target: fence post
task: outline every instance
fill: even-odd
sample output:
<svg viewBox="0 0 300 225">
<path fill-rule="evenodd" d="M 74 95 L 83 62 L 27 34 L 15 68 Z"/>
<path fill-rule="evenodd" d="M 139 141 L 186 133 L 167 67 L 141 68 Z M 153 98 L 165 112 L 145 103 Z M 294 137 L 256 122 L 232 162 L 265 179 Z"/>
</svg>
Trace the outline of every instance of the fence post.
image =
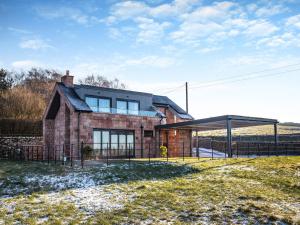
<svg viewBox="0 0 300 225">
<path fill-rule="evenodd" d="M 108 167 L 109 159 L 108 152 L 109 154 L 108 148 L 108 144 L 107 142 L 107 146 L 106 157 L 106 162 Z"/>
<path fill-rule="evenodd" d="M 81 165 L 82 169 L 84 165 L 84 157 L 83 144 L 84 144 L 82 140 L 81 145 Z"/>
<path fill-rule="evenodd" d="M 184 140 L 182 144 L 184 145 L 182 145 L 183 151 L 183 162 L 185 158 L 185 153 L 184 146 L 185 148 L 184 144 Z"/>
<path fill-rule="evenodd" d="M 257 152 L 258 150 L 258 156 L 260 157 L 261 156 L 260 151 L 260 144 L 258 142 Z"/>
<path fill-rule="evenodd" d="M 200 156 L 199 145 L 199 138 L 197 135 L 197 152 L 198 162 L 200 160 Z"/>
<path fill-rule="evenodd" d="M 250 157 L 250 151 L 249 146 L 250 148 L 249 144 L 250 145 L 249 141 L 247 144 L 248 158 Z"/>
<path fill-rule="evenodd" d="M 169 155 L 169 145 L 167 148 L 167 161 L 168 163 Z"/>
<path fill-rule="evenodd" d="M 73 167 L 73 144 L 71 144 L 70 147 L 70 155 L 71 167 Z"/>
<path fill-rule="evenodd" d="M 63 148 L 62 151 L 62 165 L 65 165 L 65 142 L 62 147 Z"/>
<path fill-rule="evenodd" d="M 148 162 L 150 165 L 150 147 L 151 149 L 150 144 L 149 142 L 148 151 Z"/>
<path fill-rule="evenodd" d="M 130 152 L 131 146 L 131 144 L 129 144 L 129 150 L 128 148 L 129 154 L 128 153 L 129 166 L 131 162 L 130 160 L 130 156 L 131 150 Z"/>
<path fill-rule="evenodd" d="M 236 143 L 236 149 L 237 159 L 239 156 L 239 146 L 237 141 Z"/>
</svg>

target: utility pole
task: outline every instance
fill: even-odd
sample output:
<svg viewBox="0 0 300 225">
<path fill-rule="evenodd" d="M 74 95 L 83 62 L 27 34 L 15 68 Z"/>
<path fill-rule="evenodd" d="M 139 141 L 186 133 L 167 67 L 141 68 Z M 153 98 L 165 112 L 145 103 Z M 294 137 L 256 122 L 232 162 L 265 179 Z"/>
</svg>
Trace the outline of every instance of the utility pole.
<svg viewBox="0 0 300 225">
<path fill-rule="evenodd" d="M 185 83 L 186 93 L 186 111 L 188 114 L 188 82 Z"/>
</svg>

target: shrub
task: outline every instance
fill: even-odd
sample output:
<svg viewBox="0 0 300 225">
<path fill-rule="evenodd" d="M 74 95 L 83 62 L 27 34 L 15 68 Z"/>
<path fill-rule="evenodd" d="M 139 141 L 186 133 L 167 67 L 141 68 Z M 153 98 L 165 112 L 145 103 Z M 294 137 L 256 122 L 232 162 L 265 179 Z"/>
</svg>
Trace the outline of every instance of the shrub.
<svg viewBox="0 0 300 225">
<path fill-rule="evenodd" d="M 87 158 L 91 158 L 93 150 L 93 148 L 88 145 L 84 147 L 83 148 L 83 155 Z"/>
<path fill-rule="evenodd" d="M 166 157 L 168 153 L 168 150 L 166 146 L 160 146 L 160 150 L 161 154 L 162 157 Z"/>
</svg>

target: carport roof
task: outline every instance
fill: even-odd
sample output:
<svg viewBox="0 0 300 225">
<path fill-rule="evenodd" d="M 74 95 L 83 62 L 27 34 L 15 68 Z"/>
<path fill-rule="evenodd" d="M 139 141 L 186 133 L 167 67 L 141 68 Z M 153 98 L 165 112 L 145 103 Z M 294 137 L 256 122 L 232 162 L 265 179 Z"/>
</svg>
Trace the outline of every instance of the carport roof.
<svg viewBox="0 0 300 225">
<path fill-rule="evenodd" d="M 254 126 L 267 125 L 277 124 L 279 120 L 272 119 L 262 118 L 233 115 L 223 115 L 225 116 L 212 117 L 203 119 L 199 119 L 190 121 L 174 123 L 170 124 L 158 125 L 154 127 L 157 129 L 191 129 L 200 131 L 219 130 L 226 129 L 227 127 L 227 121 L 231 121 L 231 127 L 234 128 L 238 128 Z"/>
</svg>

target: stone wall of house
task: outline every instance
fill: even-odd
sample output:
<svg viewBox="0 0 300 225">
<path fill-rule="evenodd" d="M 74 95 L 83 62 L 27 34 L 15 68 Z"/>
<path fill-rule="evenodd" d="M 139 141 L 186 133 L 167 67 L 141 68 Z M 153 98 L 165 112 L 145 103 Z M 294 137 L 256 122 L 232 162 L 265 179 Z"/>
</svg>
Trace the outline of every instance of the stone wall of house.
<svg viewBox="0 0 300 225">
<path fill-rule="evenodd" d="M 189 130 L 171 129 L 173 130 L 166 131 L 164 130 L 160 132 L 160 142 L 159 140 L 160 145 L 163 145 L 168 147 L 169 156 L 172 157 L 176 157 L 185 155 L 186 156 L 190 156 L 192 147 L 192 132 L 193 131 Z M 167 117 L 166 122 L 167 124 L 187 121 L 187 120 L 177 117 L 171 110 L 167 108 L 159 107 L 159 110 L 163 112 Z M 167 139 L 168 136 L 168 141 Z"/>
<path fill-rule="evenodd" d="M 57 156 L 62 155 L 62 147 L 68 156 L 72 151 L 73 159 L 80 159 L 80 154 L 81 142 L 93 144 L 93 129 L 108 129 L 129 130 L 134 131 L 135 137 L 135 157 L 141 157 L 141 149 L 143 149 L 143 156 L 148 158 L 149 148 L 151 152 L 151 156 L 158 155 L 159 142 L 160 140 L 162 144 L 166 142 L 166 131 L 160 132 L 160 137 L 156 136 L 158 134 L 154 129 L 155 126 L 163 123 L 173 123 L 185 121 L 177 117 L 169 108 L 159 107 L 159 110 L 166 114 L 167 118 L 163 120 L 158 117 L 145 117 L 139 116 L 104 113 L 99 113 L 75 112 L 73 108 L 63 95 L 57 90 L 60 95 L 60 107 L 54 120 L 50 120 L 44 119 L 43 124 L 44 143 L 51 148 L 50 159 L 54 158 L 54 151 Z M 187 157 L 190 153 L 190 147 L 189 143 L 191 132 L 186 130 L 177 131 L 173 130 L 169 132 L 169 156 L 179 156 L 183 152 L 181 143 L 185 141 L 185 150 L 184 152 Z M 141 134 L 141 124 L 144 130 L 152 130 L 155 137 L 143 137 Z M 66 135 L 70 136 L 69 139 L 66 143 Z M 53 95 L 56 94 L 54 90 Z"/>
<path fill-rule="evenodd" d="M 147 137 L 147 138 L 141 136 L 141 124 L 144 130 L 152 130 L 154 135 L 154 127 L 160 124 L 160 118 L 156 117 L 148 117 L 129 115 L 114 114 L 102 113 L 82 113 L 80 117 L 80 141 L 83 141 L 85 143 L 93 143 L 93 129 L 106 129 L 127 130 L 134 131 L 135 137 L 135 141 L 136 157 L 141 157 L 141 150 L 143 146 L 143 154 L 146 158 L 148 155 L 149 144 L 151 144 L 151 151 L 154 147 L 154 138 Z"/>
</svg>

